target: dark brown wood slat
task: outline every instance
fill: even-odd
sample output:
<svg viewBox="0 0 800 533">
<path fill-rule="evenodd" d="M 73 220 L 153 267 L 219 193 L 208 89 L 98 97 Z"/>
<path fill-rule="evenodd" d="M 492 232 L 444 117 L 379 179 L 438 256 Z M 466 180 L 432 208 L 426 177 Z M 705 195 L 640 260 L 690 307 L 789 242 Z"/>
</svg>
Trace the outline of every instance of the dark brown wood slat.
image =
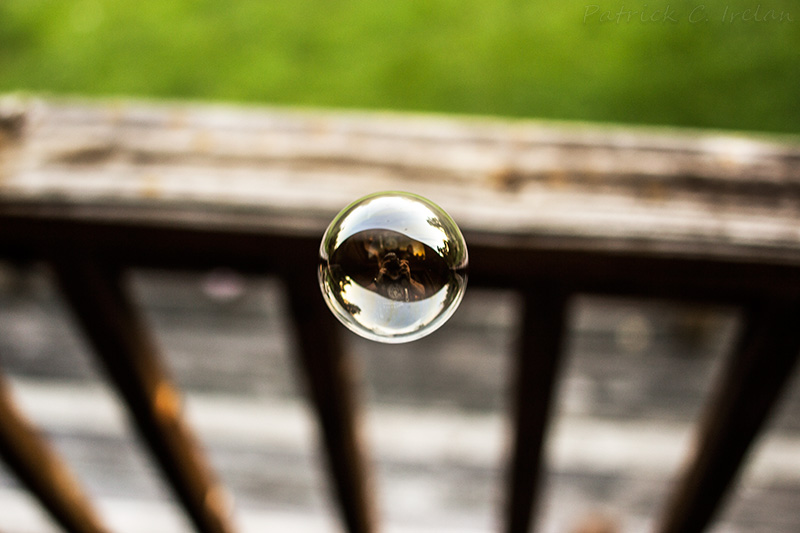
<svg viewBox="0 0 800 533">
<path fill-rule="evenodd" d="M 557 288 L 542 286 L 525 292 L 523 321 L 516 361 L 513 406 L 514 441 L 508 476 L 509 483 L 508 488 L 505 531 L 509 533 L 527 533 L 535 521 L 538 493 L 542 467 L 542 452 L 549 421 L 557 376 L 563 349 L 563 341 L 567 316 L 567 298 L 565 293 Z"/>
<path fill-rule="evenodd" d="M 321 297 L 313 270 L 308 270 L 308 276 L 288 276 L 286 280 L 300 363 L 307 382 L 308 392 L 319 422 L 330 474 L 344 524 L 348 533 L 370 533 L 378 530 L 377 515 L 363 440 L 361 436 L 356 407 L 352 361 L 343 348 L 340 334 L 342 327 L 333 317 Z"/>
<path fill-rule="evenodd" d="M 751 306 L 746 312 L 739 341 L 720 381 L 699 430 L 698 446 L 694 455 L 666 507 L 658 531 L 662 533 L 693 533 L 703 531 L 711 521 L 723 502 L 738 474 L 752 444 L 760 433 L 796 364 L 800 350 L 800 304 L 770 301 Z"/>
<path fill-rule="evenodd" d="M 0 201 L 0 255 L 11 259 L 38 260 L 58 249 L 78 245 L 93 249 L 109 260 L 134 267 L 204 270 L 223 264 L 244 272 L 257 273 L 291 271 L 316 263 L 320 238 L 329 220 L 317 225 L 309 221 L 301 222 L 294 216 L 265 213 L 242 214 L 233 210 L 211 214 L 200 209 L 186 212 L 166 206 L 140 210 L 104 205 L 69 206 L 41 203 L 13 205 Z M 598 239 L 555 238 L 542 235 L 505 235 L 501 233 L 465 231 L 470 253 L 470 285 L 518 289 L 523 279 L 556 279 L 580 292 L 662 297 L 735 304 L 745 299 L 771 294 L 800 298 L 800 263 L 747 260 L 735 257 L 705 258 L 690 251 L 679 253 L 677 248 L 661 252 L 645 249 L 614 249 Z"/>
<path fill-rule="evenodd" d="M 142 320 L 122 287 L 119 272 L 101 266 L 87 259 L 88 253 L 76 253 L 77 260 L 55 260 L 54 267 L 61 289 L 93 346 L 100 362 L 127 405 L 138 430 L 198 531 L 205 533 L 232 533 L 234 529 L 229 520 L 229 512 L 224 491 L 214 478 L 203 453 L 184 421 L 180 395 L 168 378 L 160 360 L 155 344 Z"/>
<path fill-rule="evenodd" d="M 8 466 L 64 530 L 70 533 L 103 533 L 109 531 L 104 525 L 81 486 L 66 464 L 18 409 L 4 380 L 0 379 L 0 448 L 0 455 Z"/>
</svg>

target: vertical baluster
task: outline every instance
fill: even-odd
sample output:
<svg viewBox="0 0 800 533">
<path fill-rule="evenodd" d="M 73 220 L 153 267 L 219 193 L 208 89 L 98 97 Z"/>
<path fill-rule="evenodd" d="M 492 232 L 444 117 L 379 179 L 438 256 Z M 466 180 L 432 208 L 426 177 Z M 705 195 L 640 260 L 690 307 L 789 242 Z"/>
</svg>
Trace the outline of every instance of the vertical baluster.
<svg viewBox="0 0 800 533">
<path fill-rule="evenodd" d="M 793 303 L 767 302 L 747 308 L 740 337 L 732 357 L 728 362 L 699 430 L 698 446 L 666 507 L 661 523 L 657 530 L 662 533 L 693 533 L 703 531 L 710 522 L 738 473 L 747 453 L 763 426 L 797 360 L 800 349 L 800 305 Z"/>
<path fill-rule="evenodd" d="M 80 485 L 67 466 L 16 407 L 4 381 L 0 378 L 0 454 L 8 466 L 61 526 L 70 533 L 99 533 L 108 531 L 100 519 Z"/>
<path fill-rule="evenodd" d="M 307 382 L 309 395 L 319 421 L 332 483 L 335 489 L 343 520 L 349 533 L 370 533 L 377 530 L 375 507 L 370 485 L 364 444 L 361 438 L 355 398 L 352 362 L 343 349 L 340 334 L 341 328 L 323 302 L 312 273 L 307 279 L 291 276 L 286 279 L 291 310 L 301 366 Z"/>
<path fill-rule="evenodd" d="M 204 533 L 229 533 L 234 530 L 229 520 L 229 511 L 224 491 L 212 475 L 205 456 L 186 424 L 182 414 L 182 405 L 179 393 L 169 380 L 161 362 L 155 343 L 124 290 L 118 272 L 85 259 L 56 261 L 54 266 L 61 289 L 93 346 L 99 360 L 127 406 L 141 436 L 149 447 L 162 471 L 197 529 Z"/>
<path fill-rule="evenodd" d="M 566 294 L 552 287 L 542 287 L 526 290 L 522 326 L 514 373 L 513 419 L 514 437 L 509 473 L 505 531 L 509 533 L 527 533 L 535 519 L 539 485 L 542 467 L 542 449 L 548 425 L 560 358 L 562 354 L 567 312 Z"/>
</svg>

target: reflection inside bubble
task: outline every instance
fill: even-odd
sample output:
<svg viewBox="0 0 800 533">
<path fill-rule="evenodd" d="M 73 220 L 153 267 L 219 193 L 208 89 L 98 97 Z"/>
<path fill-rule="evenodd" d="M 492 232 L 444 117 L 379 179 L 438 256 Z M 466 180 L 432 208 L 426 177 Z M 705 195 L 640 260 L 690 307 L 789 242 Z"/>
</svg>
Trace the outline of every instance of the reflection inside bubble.
<svg viewBox="0 0 800 533">
<path fill-rule="evenodd" d="M 390 230 L 377 229 L 362 231 L 346 239 L 339 248 L 335 250 L 330 259 L 330 268 L 341 276 L 348 278 L 363 288 L 395 301 L 406 302 L 414 302 L 435 296 L 448 282 L 450 274 L 446 261 L 432 248 L 403 234 Z"/>
<path fill-rule="evenodd" d="M 331 225 L 321 245 L 319 279 L 326 301 L 336 317 L 349 328 L 362 336 L 382 342 L 404 342 L 424 336 L 441 326 L 455 310 L 463 295 L 466 285 L 466 247 L 457 226 L 444 211 L 422 198 L 404 193 L 386 193 L 365 198 L 347 207 Z"/>
</svg>

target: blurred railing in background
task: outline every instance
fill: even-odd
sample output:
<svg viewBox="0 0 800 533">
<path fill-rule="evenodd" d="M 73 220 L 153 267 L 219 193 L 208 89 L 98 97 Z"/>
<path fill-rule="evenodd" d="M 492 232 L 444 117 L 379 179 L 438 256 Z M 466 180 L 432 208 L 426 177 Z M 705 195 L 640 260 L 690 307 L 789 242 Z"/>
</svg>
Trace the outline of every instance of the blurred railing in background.
<svg viewBox="0 0 800 533">
<path fill-rule="evenodd" d="M 710 524 L 782 391 L 800 352 L 800 144 L 779 139 L 696 131 L 670 131 L 378 114 L 346 114 L 180 105 L 5 100 L 0 125 L 0 259 L 23 264 L 39 260 L 51 266 L 63 294 L 161 470 L 199 532 L 234 532 L 222 490 L 181 413 L 181 395 L 164 370 L 157 343 L 128 292 L 123 276 L 131 267 L 199 271 L 220 267 L 281 279 L 286 288 L 297 356 L 320 427 L 327 463 L 343 523 L 350 533 L 380 530 L 352 382 L 351 362 L 340 338 L 342 331 L 321 301 L 315 275 L 320 236 L 333 215 L 355 198 L 380 190 L 407 190 L 426 196 L 444 207 L 461 226 L 470 248 L 470 286 L 519 292 L 524 303 L 511 377 L 513 435 L 508 459 L 502 529 L 510 533 L 527 532 L 534 520 L 545 439 L 560 375 L 569 299 L 580 294 L 618 295 L 731 305 L 742 309 L 741 331 L 698 424 L 697 439 L 656 525 L 659 532 L 701 532 Z M 68 532 L 107 530 L 63 461 L 36 432 L 5 391 L 0 398 L 0 451 L 9 467 Z"/>
</svg>

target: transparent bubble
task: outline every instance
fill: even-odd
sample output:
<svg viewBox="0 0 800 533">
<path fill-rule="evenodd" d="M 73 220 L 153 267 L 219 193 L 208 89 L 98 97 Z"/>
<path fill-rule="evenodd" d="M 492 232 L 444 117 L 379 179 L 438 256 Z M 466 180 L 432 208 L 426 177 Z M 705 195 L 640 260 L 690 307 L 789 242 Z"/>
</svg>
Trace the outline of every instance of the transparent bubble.
<svg viewBox="0 0 800 533">
<path fill-rule="evenodd" d="M 458 307 L 466 288 L 468 257 L 465 241 L 456 224 L 444 210 L 420 196 L 402 192 L 385 192 L 367 196 L 351 204 L 336 216 L 325 233 L 320 248 L 319 280 L 324 299 L 335 316 L 347 327 L 365 338 L 386 343 L 400 343 L 415 340 L 431 333 L 445 323 Z"/>
</svg>

